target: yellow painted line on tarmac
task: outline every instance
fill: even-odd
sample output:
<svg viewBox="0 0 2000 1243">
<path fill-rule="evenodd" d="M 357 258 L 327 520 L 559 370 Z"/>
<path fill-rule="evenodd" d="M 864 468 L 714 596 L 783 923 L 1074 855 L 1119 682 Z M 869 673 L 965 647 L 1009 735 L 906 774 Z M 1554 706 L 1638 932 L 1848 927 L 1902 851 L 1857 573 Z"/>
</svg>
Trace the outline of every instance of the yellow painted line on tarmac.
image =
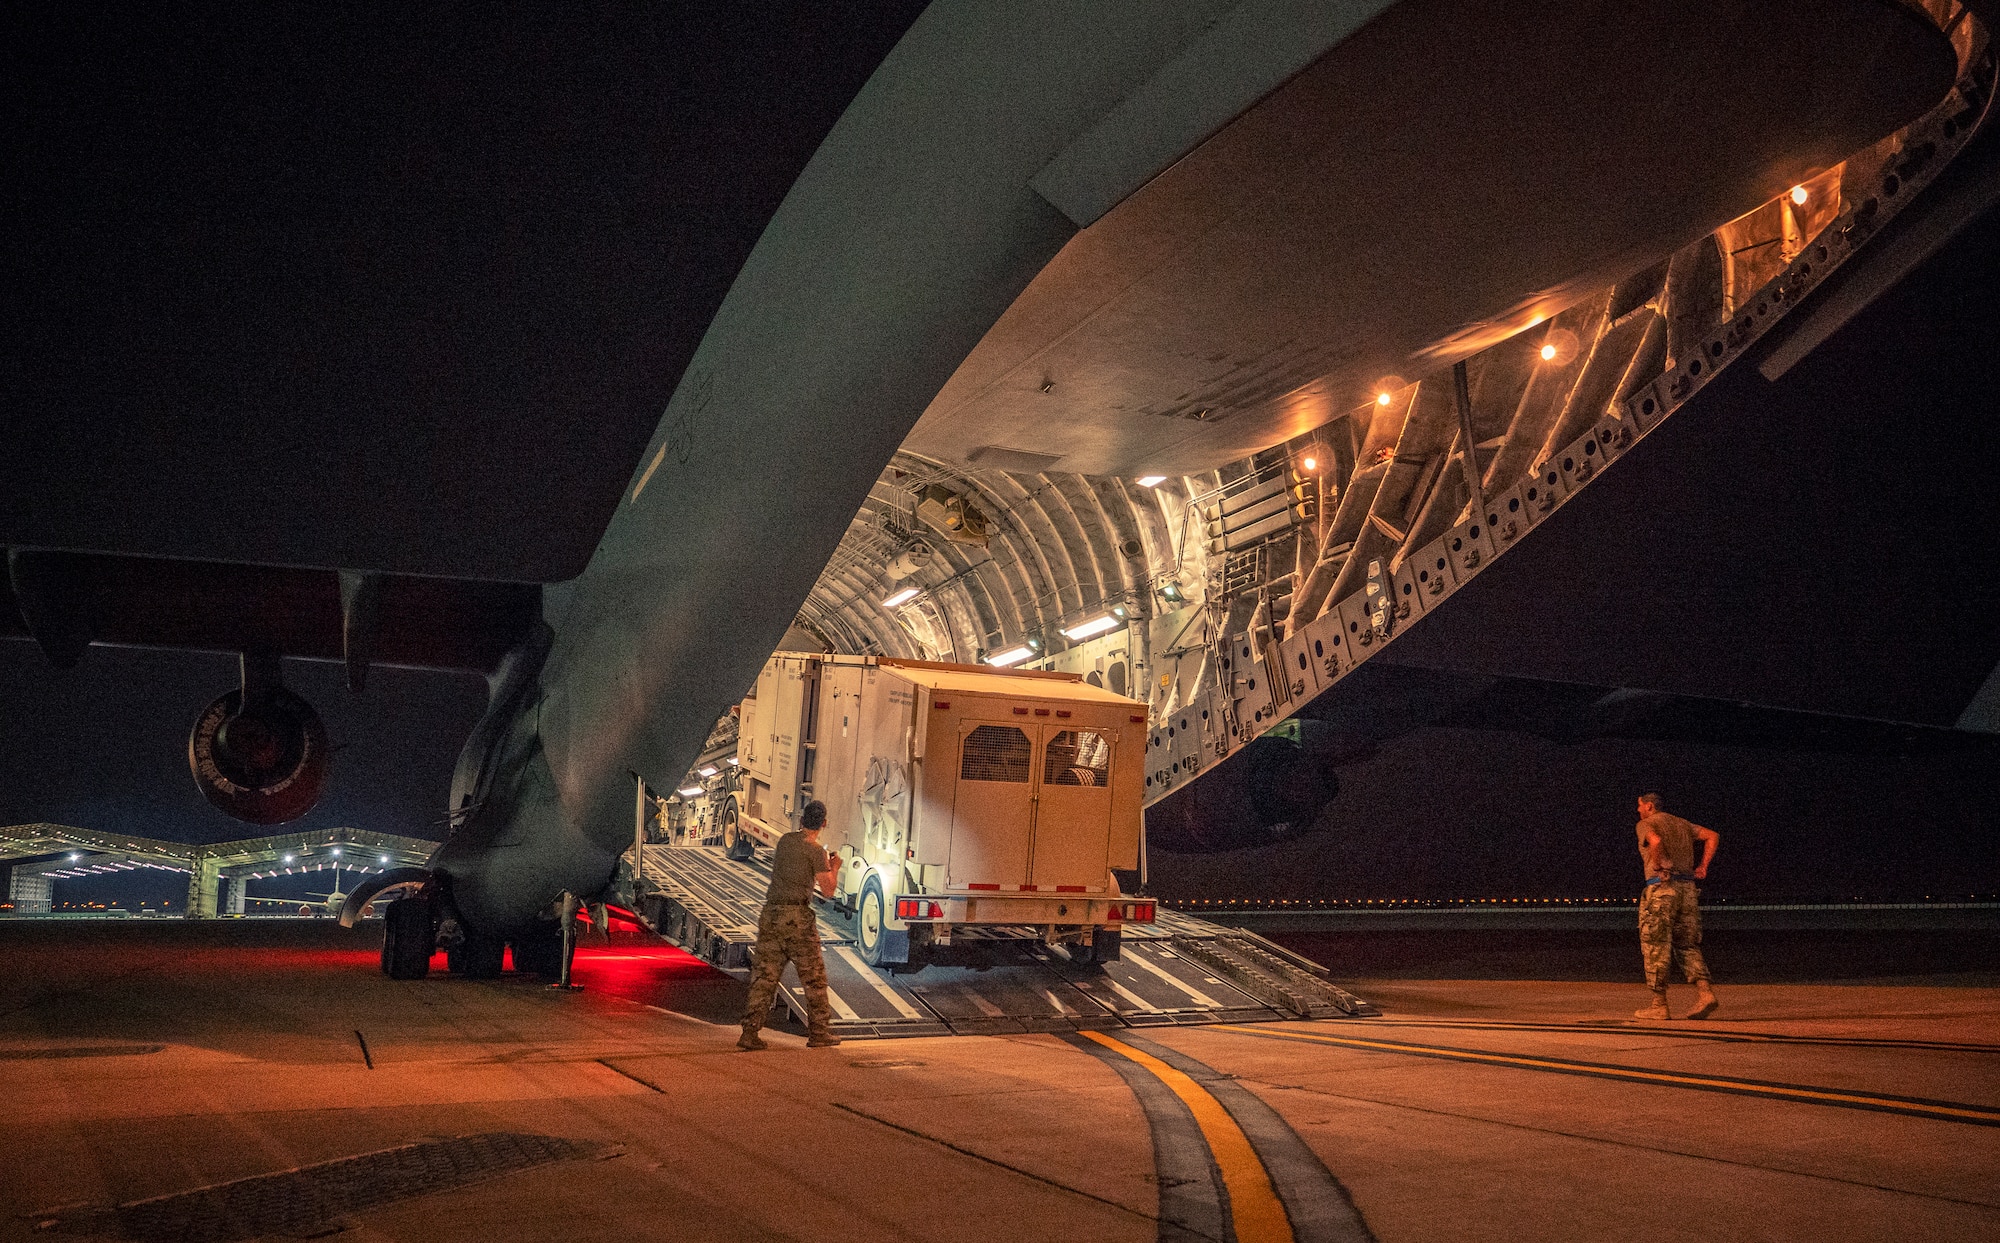
<svg viewBox="0 0 2000 1243">
<path fill-rule="evenodd" d="M 1671 1073 L 1605 1064 L 1349 1037 L 1223 1024 L 1210 1028 L 1266 1038 L 1293 1040 L 1334 1046 L 1649 1083 L 1914 1115 L 2000 1126 L 2000 1109 L 1911 1098 L 1880 1096 L 1765 1081 Z"/>
<path fill-rule="evenodd" d="M 1294 1243 L 1290 1222 L 1267 1171 L 1247 1136 L 1225 1108 L 1190 1076 L 1156 1057 L 1099 1032 L 1086 1030 L 1078 1034 L 1142 1066 L 1175 1093 L 1191 1111 L 1223 1179 L 1228 1195 L 1232 1222 L 1238 1243 Z"/>
</svg>

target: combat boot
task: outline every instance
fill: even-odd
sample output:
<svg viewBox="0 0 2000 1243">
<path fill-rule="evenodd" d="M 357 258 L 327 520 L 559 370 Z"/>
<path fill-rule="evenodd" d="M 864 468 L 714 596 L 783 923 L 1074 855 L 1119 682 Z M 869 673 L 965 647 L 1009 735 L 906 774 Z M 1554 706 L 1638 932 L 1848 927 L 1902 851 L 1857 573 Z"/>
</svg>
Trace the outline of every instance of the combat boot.
<svg viewBox="0 0 2000 1243">
<path fill-rule="evenodd" d="M 1709 982 L 1704 980 L 1695 982 L 1698 992 L 1697 1005 L 1685 1016 L 1689 1019 L 1694 1020 L 1704 1019 L 1718 1008 L 1718 1000 Z"/>
<path fill-rule="evenodd" d="M 818 1032 L 810 1035 L 806 1045 L 810 1048 L 835 1047 L 842 1043 L 841 1039 L 830 1032 Z"/>
<path fill-rule="evenodd" d="M 744 1051 L 758 1051 L 766 1049 L 767 1045 L 756 1031 L 745 1027 L 737 1044 L 737 1049 Z"/>
<path fill-rule="evenodd" d="M 1663 988 L 1652 992 L 1652 1001 L 1650 1005 L 1634 1012 L 1634 1017 L 1659 1021 L 1667 1021 L 1671 1019 L 1666 992 Z"/>
</svg>

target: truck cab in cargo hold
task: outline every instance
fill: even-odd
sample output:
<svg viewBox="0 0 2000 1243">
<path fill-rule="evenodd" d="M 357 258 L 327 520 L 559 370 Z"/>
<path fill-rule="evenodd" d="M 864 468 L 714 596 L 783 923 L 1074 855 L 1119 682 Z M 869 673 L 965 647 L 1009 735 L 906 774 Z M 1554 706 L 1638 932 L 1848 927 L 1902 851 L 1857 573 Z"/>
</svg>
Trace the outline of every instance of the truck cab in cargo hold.
<svg viewBox="0 0 2000 1243">
<path fill-rule="evenodd" d="M 1030 933 L 1084 961 L 1115 959 L 1125 922 L 1152 921 L 1153 902 L 1121 894 L 1114 871 L 1140 867 L 1146 705 L 1091 685 L 1074 675 L 878 658 L 779 653 L 765 666 L 753 695 L 740 705 L 739 783 L 732 812 L 741 838 L 770 844 L 791 828 L 804 803 L 818 797 L 830 810 L 823 842 L 841 858 L 836 901 L 853 921 L 857 947 L 870 964 L 920 964 L 930 959 L 961 956 L 971 942 Z"/>
</svg>

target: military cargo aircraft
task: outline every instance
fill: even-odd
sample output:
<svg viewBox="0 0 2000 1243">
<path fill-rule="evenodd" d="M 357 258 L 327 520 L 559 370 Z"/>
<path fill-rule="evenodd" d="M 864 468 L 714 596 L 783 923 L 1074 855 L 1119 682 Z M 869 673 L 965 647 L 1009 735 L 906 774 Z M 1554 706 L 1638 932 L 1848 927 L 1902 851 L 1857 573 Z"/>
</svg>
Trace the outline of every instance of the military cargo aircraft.
<svg viewBox="0 0 2000 1243">
<path fill-rule="evenodd" d="M 1471 559 L 1453 540 L 1511 541 L 1563 505 L 1578 513 L 1606 460 L 1753 368 L 1774 381 L 1989 202 L 1991 51 L 1980 7 L 1867 0 L 1684 0 L 1648 6 L 1190 0 L 998 6 L 943 0 L 861 22 L 522 15 L 446 32 L 261 13 L 199 48 L 185 78 L 138 55 L 108 61 L 80 27 L 42 36 L 78 74 L 127 74 L 158 126 L 118 131 L 45 75 L 26 146 L 48 171 L 21 232 L 39 242 L 9 302 L 31 333 L 8 402 L 30 412 L 3 528 L 19 628 L 60 664 L 100 641 L 240 650 L 243 682 L 201 712 L 188 748 L 194 779 L 228 813 L 267 824 L 301 815 L 326 780 L 328 746 L 311 707 L 283 688 L 280 656 L 343 660 L 356 689 L 373 663 L 480 669 L 492 694 L 453 775 L 450 835 L 429 865 L 356 886 L 349 914 L 385 883 L 423 886 L 390 908 L 391 974 L 420 974 L 447 919 L 465 961 L 497 964 L 503 942 L 542 962 L 566 902 L 602 896 L 631 837 L 631 773 L 669 789 L 795 624 L 834 648 L 1003 664 L 1092 660 L 1153 703 L 1152 802 L 1245 769 L 1260 826 L 1296 824 L 1334 785 L 1299 781 L 1288 745 L 1331 767 L 1355 745 L 1306 709 L 1361 665 L 1325 644 L 1415 642 L 1468 603 L 1499 549 Z M 1997 652 L 1983 633 L 1956 655 L 1949 728 L 1977 706 Z M 84 446 L 105 446 L 94 498 L 132 482 L 133 504 L 78 504 L 70 492 Z M 1827 714 L 1844 705 L 1782 689 L 1763 703 Z"/>
</svg>

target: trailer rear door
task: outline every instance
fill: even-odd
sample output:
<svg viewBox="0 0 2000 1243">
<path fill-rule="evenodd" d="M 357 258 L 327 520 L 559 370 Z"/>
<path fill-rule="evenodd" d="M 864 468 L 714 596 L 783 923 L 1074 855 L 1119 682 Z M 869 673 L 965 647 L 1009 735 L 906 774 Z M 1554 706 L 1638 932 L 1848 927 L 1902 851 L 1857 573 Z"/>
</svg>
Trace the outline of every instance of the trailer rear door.
<svg viewBox="0 0 2000 1243">
<path fill-rule="evenodd" d="M 1111 781 L 1114 752 L 1113 741 L 1104 731 L 1043 726 L 1037 776 L 1037 798 L 1030 879 L 1039 889 L 1057 888 L 1099 892 L 1106 887 L 1112 798 Z"/>
<path fill-rule="evenodd" d="M 1037 749 L 1034 729 L 1014 724 L 965 720 L 959 726 L 957 756 L 958 769 L 947 883 L 949 887 L 1005 886 L 1011 889 L 1027 882 L 1031 848 Z"/>
</svg>

